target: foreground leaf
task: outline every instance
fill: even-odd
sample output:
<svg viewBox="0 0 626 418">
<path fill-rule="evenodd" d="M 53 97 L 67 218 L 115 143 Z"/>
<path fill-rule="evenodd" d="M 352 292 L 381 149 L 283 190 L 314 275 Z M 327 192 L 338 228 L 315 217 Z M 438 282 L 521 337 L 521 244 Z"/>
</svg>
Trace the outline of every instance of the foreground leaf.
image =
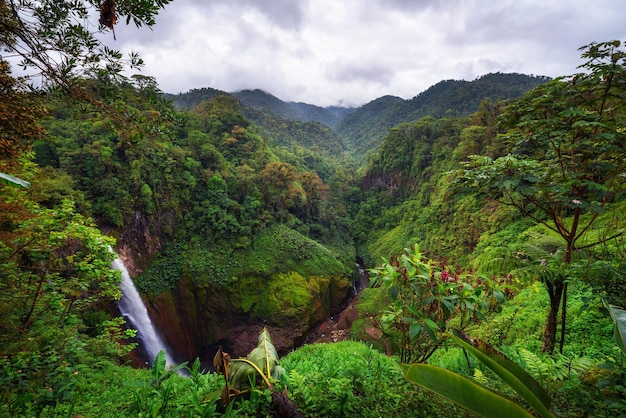
<svg viewBox="0 0 626 418">
<path fill-rule="evenodd" d="M 404 375 L 406 379 L 440 395 L 460 406 L 485 417 L 527 418 L 532 417 L 521 405 L 462 376 L 443 368 L 426 364 L 412 364 L 404 367 Z"/>
<path fill-rule="evenodd" d="M 625 356 L 626 354 L 626 310 L 622 309 L 610 304 L 604 300 L 603 301 L 604 305 L 608 310 L 614 323 L 614 334 L 615 342 Z"/>
<path fill-rule="evenodd" d="M 257 373 L 269 386 L 269 377 L 277 378 L 274 373 L 279 361 L 278 353 L 274 346 L 269 333 L 265 327 L 259 336 L 257 347 L 252 350 L 245 359 L 233 359 L 232 373 L 229 379 L 231 386 L 240 390 L 249 387 L 250 380 L 255 381 Z"/>
<path fill-rule="evenodd" d="M 459 332 L 455 332 L 456 335 L 451 336 L 452 339 L 475 356 L 479 360 L 488 367 L 503 380 L 511 386 L 513 390 L 529 403 L 540 416 L 545 417 L 551 417 L 555 416 L 549 410 L 551 404 L 551 400 L 549 395 L 537 381 L 520 366 L 484 342 L 479 340 L 472 340 L 465 335 Z"/>
</svg>

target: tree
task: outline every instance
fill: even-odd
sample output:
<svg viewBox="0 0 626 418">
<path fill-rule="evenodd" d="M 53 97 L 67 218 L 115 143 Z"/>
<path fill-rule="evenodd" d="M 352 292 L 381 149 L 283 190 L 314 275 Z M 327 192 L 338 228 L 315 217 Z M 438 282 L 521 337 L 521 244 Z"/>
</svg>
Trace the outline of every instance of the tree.
<svg viewBox="0 0 626 418">
<path fill-rule="evenodd" d="M 127 125 L 130 118 L 117 111 L 114 98 L 115 92 L 111 87 L 128 80 L 122 75 L 125 67 L 138 68 L 144 64 L 138 54 L 133 52 L 125 60 L 121 53 L 103 44 L 96 36 L 107 28 L 112 31 L 119 17 L 125 17 L 127 25 L 131 21 L 137 26 L 154 26 L 154 17 L 170 0 L 51 0 L 36 1 L 2 0 L 0 4 L 0 51 L 6 52 L 7 56 L 21 58 L 22 69 L 32 71 L 31 77 L 41 77 L 43 89 L 56 88 L 69 99 L 82 105 L 92 104 L 115 120 L 118 126 Z M 85 83 L 84 78 L 96 79 L 98 83 Z M 98 22 L 93 21 L 95 16 L 99 16 Z"/>
<path fill-rule="evenodd" d="M 298 207 L 304 204 L 306 197 L 305 193 L 301 185 L 297 182 L 298 178 L 297 171 L 295 167 L 287 163 L 277 162 L 270 162 L 259 174 L 259 179 L 263 193 L 267 203 L 278 215 L 283 211 Z"/>
<path fill-rule="evenodd" d="M 21 66 L 35 69 L 48 82 L 71 90 L 76 87 L 74 83 L 76 76 L 82 73 L 115 77 L 121 74 L 124 64 L 120 53 L 103 45 L 95 36 L 106 28 L 112 31 L 119 17 L 126 17 L 127 25 L 131 20 L 137 26 L 153 26 L 155 22 L 154 17 L 170 0 L 151 0 L 147 1 L 133 0 L 47 0 L 35 2 L 16 0 L 0 1 L 0 48 L 22 58 Z M 136 54 L 132 53 L 128 62 L 132 66 L 139 66 L 143 63 Z M 99 15 L 98 25 L 93 20 L 94 14 Z"/>
<path fill-rule="evenodd" d="M 474 155 L 460 180 L 482 195 L 497 199 L 501 203 L 515 207 L 524 215 L 554 231 L 565 241 L 563 265 L 569 264 L 576 250 L 594 245 L 599 242 L 586 242 L 582 245 L 578 244 L 597 218 L 624 188 L 626 177 L 626 54 L 619 40 L 601 43 L 593 43 L 582 48 L 585 61 L 580 67 L 587 71 L 567 77 L 561 77 L 536 88 L 508 107 L 500 118 L 500 123 L 509 130 L 499 138 L 507 144 L 508 155 L 495 159 Z M 550 299 L 550 308 L 543 336 L 543 351 L 552 352 L 555 347 L 559 307 L 562 302 L 560 350 L 563 348 L 565 328 L 567 292 L 567 276 L 560 274 L 550 280 L 544 280 Z M 615 238 L 624 231 L 616 231 L 601 242 Z"/>
<path fill-rule="evenodd" d="M 306 198 L 304 207 L 305 211 L 305 218 L 309 222 L 314 214 L 319 214 L 320 210 L 321 202 L 325 199 L 329 189 L 328 187 L 316 173 L 310 172 L 302 172 L 299 177 L 299 181 L 305 194 Z"/>
<path fill-rule="evenodd" d="M 10 74 L 10 69 L 7 62 L 0 58 L 0 120 L 2 128 L 0 132 L 0 171 L 15 169 L 18 157 L 30 149 L 33 141 L 44 137 L 44 131 L 38 121 L 45 113 L 45 109 L 42 105 L 39 97 L 27 92 L 24 80 L 13 78 Z"/>
</svg>

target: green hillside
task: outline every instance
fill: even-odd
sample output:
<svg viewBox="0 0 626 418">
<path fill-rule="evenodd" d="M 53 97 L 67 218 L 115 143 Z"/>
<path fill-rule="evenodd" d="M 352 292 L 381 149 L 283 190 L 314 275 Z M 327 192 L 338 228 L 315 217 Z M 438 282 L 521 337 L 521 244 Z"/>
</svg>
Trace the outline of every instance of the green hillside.
<svg viewBox="0 0 626 418">
<path fill-rule="evenodd" d="M 446 80 L 438 83 L 409 100 L 403 100 L 399 98 L 387 96 L 376 100 L 363 106 L 343 120 L 336 128 L 337 132 L 344 137 L 356 156 L 362 156 L 375 151 L 380 144 L 390 128 L 405 122 L 413 122 L 423 117 L 430 116 L 437 118 L 466 116 L 478 110 L 480 102 L 484 100 L 494 101 L 518 98 L 532 88 L 547 81 L 547 77 L 536 77 L 519 74 L 504 74 L 499 73 L 485 75 L 472 81 Z"/>
</svg>

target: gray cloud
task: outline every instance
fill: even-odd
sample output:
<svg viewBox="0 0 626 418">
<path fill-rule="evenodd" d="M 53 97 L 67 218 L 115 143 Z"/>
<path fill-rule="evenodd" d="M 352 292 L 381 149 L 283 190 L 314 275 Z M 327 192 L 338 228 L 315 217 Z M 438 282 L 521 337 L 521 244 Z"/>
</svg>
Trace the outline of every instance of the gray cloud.
<svg viewBox="0 0 626 418">
<path fill-rule="evenodd" d="M 175 0 L 161 13 L 153 30 L 116 27 L 118 42 L 111 42 L 118 50 L 139 52 L 147 63 L 143 73 L 155 76 L 163 91 L 176 92 L 207 86 L 229 91 L 251 88 L 261 88 L 283 99 L 328 105 L 344 102 L 360 104 L 387 94 L 410 98 L 442 79 L 473 79 L 488 72 L 499 71 L 557 76 L 573 73 L 581 62 L 577 48 L 590 42 L 626 38 L 626 10 L 619 0 L 595 0 L 593 8 L 586 1 L 550 2 L 543 0 L 362 0 L 210 0 Z"/>
<path fill-rule="evenodd" d="M 372 83 L 381 86 L 389 86 L 391 79 L 394 73 L 392 69 L 379 62 L 368 63 L 360 62 L 344 62 L 331 64 L 327 69 L 327 79 L 334 82 L 345 83 L 367 84 Z"/>
</svg>

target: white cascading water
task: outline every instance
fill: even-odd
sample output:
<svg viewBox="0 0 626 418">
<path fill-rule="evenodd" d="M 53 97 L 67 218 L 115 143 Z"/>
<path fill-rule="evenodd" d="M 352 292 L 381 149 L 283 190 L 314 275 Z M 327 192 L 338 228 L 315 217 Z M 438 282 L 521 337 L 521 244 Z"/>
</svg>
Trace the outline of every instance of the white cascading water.
<svg viewBox="0 0 626 418">
<path fill-rule="evenodd" d="M 120 286 L 122 293 L 122 297 L 118 302 L 118 306 L 122 314 L 138 332 L 138 336 L 147 354 L 151 365 L 160 350 L 164 350 L 166 358 L 166 366 L 168 367 L 175 364 L 170 356 L 165 345 L 157 333 L 148 315 L 147 310 L 128 272 L 121 259 L 118 256 L 112 263 L 111 268 L 122 271 L 122 279 Z"/>
</svg>

